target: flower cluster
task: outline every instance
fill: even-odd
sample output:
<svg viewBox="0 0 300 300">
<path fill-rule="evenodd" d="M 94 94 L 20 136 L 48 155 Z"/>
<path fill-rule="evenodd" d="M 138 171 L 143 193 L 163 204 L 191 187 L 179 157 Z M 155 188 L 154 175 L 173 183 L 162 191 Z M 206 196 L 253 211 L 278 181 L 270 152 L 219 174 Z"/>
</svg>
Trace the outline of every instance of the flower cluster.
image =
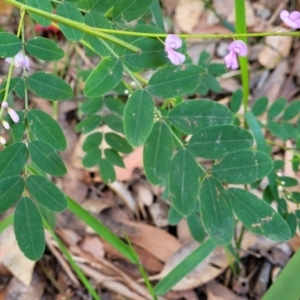
<svg viewBox="0 0 300 300">
<path fill-rule="evenodd" d="M 30 62 L 28 57 L 24 55 L 22 51 L 21 51 L 14 57 L 14 67 L 19 68 L 25 66 L 27 70 L 30 70 Z M 13 59 L 13 58 L 6 58 L 5 61 L 11 64 Z"/>
</svg>

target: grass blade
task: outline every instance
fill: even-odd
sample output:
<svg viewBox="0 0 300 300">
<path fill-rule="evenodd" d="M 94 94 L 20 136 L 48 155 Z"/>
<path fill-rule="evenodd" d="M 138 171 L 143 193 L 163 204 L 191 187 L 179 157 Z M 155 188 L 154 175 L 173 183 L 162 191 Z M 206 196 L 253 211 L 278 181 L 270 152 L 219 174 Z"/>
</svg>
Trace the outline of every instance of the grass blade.
<svg viewBox="0 0 300 300">
<path fill-rule="evenodd" d="M 167 275 L 155 286 L 154 290 L 157 295 L 163 295 L 168 292 L 171 288 L 183 278 L 187 275 L 201 262 L 214 250 L 217 245 L 210 239 L 203 243 L 188 256 L 182 261 Z"/>
<path fill-rule="evenodd" d="M 126 244 L 113 233 L 105 226 L 89 213 L 73 200 L 69 197 L 67 197 L 68 205 L 68 209 L 73 213 L 80 219 L 93 229 L 105 240 L 126 257 L 131 262 L 136 264 L 139 262 L 136 257 L 132 253 L 132 251 L 128 245 Z"/>
<path fill-rule="evenodd" d="M 271 286 L 265 294 L 262 299 L 263 300 L 285 299 L 292 300 L 298 300 L 300 297 L 300 288 L 298 284 L 294 284 L 299 277 L 300 259 L 300 248 L 297 251 L 289 261 L 281 272 L 279 276 L 276 280 Z"/>
<path fill-rule="evenodd" d="M 57 243 L 62 253 L 64 254 L 68 261 L 70 265 L 76 273 L 79 278 L 87 290 L 88 290 L 95 300 L 101 300 L 101 299 L 86 277 L 72 257 L 68 250 L 63 243 L 59 238 L 54 232 L 49 224 L 44 220 L 44 224 L 45 228 L 49 231 L 52 237 Z"/>
<path fill-rule="evenodd" d="M 243 96 L 244 110 L 246 111 L 248 106 L 249 88 L 249 84 L 248 63 L 248 58 L 247 56 L 245 57 L 239 57 L 242 81 L 243 89 Z M 245 5 L 245 1 L 243 0 L 235 0 L 235 9 L 236 29 L 236 33 L 247 33 L 246 20 Z M 246 44 L 247 43 L 247 39 L 248 38 L 244 37 L 239 39 L 243 40 Z"/>
</svg>

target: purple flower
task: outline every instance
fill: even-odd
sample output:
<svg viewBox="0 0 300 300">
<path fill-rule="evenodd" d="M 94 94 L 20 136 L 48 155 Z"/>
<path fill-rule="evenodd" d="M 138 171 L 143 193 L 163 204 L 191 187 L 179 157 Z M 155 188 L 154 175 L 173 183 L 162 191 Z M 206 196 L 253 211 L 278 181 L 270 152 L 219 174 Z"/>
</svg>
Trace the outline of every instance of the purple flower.
<svg viewBox="0 0 300 300">
<path fill-rule="evenodd" d="M 224 57 L 224 58 L 227 68 L 237 69 L 238 68 L 238 64 L 237 55 L 244 56 L 246 56 L 248 51 L 247 49 L 247 45 L 241 40 L 238 40 L 233 42 L 226 48 L 230 51 L 229 54 Z"/>
<path fill-rule="evenodd" d="M 282 12 L 281 10 L 280 16 L 281 20 L 285 23 L 284 24 L 291 28 L 296 29 L 300 28 L 300 12 L 296 11 L 294 11 L 289 14 L 289 12 L 285 10 L 283 10 Z"/>
<path fill-rule="evenodd" d="M 171 34 L 169 34 L 166 39 L 165 42 L 165 51 L 167 52 L 167 56 L 171 62 L 171 63 L 175 65 L 179 65 L 183 63 L 185 60 L 185 55 L 175 51 L 174 49 L 177 49 L 181 47 L 182 45 L 182 41 L 178 36 Z"/>
<path fill-rule="evenodd" d="M 14 61 L 14 65 L 17 69 L 18 68 L 25 66 L 27 70 L 30 70 L 30 62 L 27 56 L 24 55 L 22 51 L 21 51 L 15 56 Z M 5 61 L 11 64 L 12 60 L 12 58 L 6 58 Z"/>
</svg>

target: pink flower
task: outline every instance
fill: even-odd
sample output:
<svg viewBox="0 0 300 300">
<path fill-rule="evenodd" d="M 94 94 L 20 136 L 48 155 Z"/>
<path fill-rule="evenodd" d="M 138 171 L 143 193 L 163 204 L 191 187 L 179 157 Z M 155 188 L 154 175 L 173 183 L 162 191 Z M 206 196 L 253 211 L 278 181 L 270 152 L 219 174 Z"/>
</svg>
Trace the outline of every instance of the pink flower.
<svg viewBox="0 0 300 300">
<path fill-rule="evenodd" d="M 178 52 L 174 51 L 174 49 L 177 49 L 181 47 L 182 46 L 182 42 L 180 38 L 178 36 L 171 34 L 169 34 L 166 39 L 165 42 L 165 51 L 167 52 L 167 56 L 171 62 L 171 63 L 175 65 L 179 65 L 183 63 L 185 60 L 185 55 L 182 54 Z"/>
<path fill-rule="evenodd" d="M 27 70 L 30 70 L 30 62 L 27 56 L 25 56 L 21 51 L 15 56 L 14 61 L 14 66 L 17 68 L 25 66 Z M 12 60 L 12 58 L 6 58 L 5 61 L 11 64 Z"/>
<path fill-rule="evenodd" d="M 238 40 L 233 42 L 226 48 L 230 51 L 229 54 L 224 57 L 224 58 L 227 68 L 237 69 L 238 68 L 238 64 L 237 55 L 244 56 L 246 56 L 248 51 L 247 49 L 247 45 L 241 40 Z"/>
<path fill-rule="evenodd" d="M 294 11 L 289 14 L 289 12 L 285 10 L 283 10 L 282 12 L 281 10 L 280 16 L 281 20 L 285 23 L 284 24 L 291 28 L 296 29 L 300 28 L 300 12 L 296 11 Z"/>
</svg>

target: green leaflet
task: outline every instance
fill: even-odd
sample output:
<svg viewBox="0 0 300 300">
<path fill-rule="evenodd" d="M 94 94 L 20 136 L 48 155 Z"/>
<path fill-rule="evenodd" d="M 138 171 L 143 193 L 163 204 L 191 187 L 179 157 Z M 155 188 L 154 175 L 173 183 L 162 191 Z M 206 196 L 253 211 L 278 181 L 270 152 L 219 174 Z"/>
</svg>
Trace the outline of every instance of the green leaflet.
<svg viewBox="0 0 300 300">
<path fill-rule="evenodd" d="M 124 113 L 124 128 L 126 137 L 128 141 L 131 145 L 136 147 L 141 145 L 145 142 L 149 135 L 152 129 L 154 121 L 154 104 L 152 98 L 148 92 L 143 90 L 137 90 L 132 94 L 127 102 Z"/>
<path fill-rule="evenodd" d="M 42 219 L 40 214 L 37 208 L 31 199 L 27 197 L 23 197 L 17 205 L 14 215 L 14 227 L 16 239 L 21 250 L 28 259 L 35 260 L 39 260 L 44 252 L 45 244 L 44 229 Z"/>
<path fill-rule="evenodd" d="M 32 175 L 27 178 L 26 185 L 30 194 L 37 202 L 50 210 L 60 212 L 67 208 L 67 203 L 66 196 L 62 193 L 60 189 L 55 186 L 51 181 L 46 178 L 42 176 L 36 175 Z"/>
<path fill-rule="evenodd" d="M 143 158 L 144 170 L 148 180 L 155 185 L 163 185 L 166 183 L 169 172 L 169 169 L 171 164 L 173 145 L 171 132 L 169 130 L 167 126 L 164 122 L 159 121 L 154 124 L 152 131 L 145 143 L 144 147 Z"/>
<path fill-rule="evenodd" d="M 5 32 L 1 32 L 0 35 L 0 56 L 3 57 L 12 57 L 14 56 L 21 50 L 22 46 L 22 42 L 16 35 L 9 33 Z"/>
<path fill-rule="evenodd" d="M 232 211 L 229 200 L 227 196 L 226 192 L 223 186 L 216 178 L 212 177 L 206 177 L 203 181 L 200 188 L 200 207 L 201 215 L 203 222 L 205 228 L 210 237 L 218 244 L 226 245 L 230 243 L 233 237 L 234 225 L 234 220 Z"/>
<path fill-rule="evenodd" d="M 183 215 L 186 216 L 190 215 L 195 209 L 198 193 L 198 187 L 199 171 L 197 163 L 192 155 L 189 150 L 184 149 L 180 149 L 176 154 L 172 160 L 170 169 L 169 180 L 169 185 L 170 199 L 178 212 Z"/>
<path fill-rule="evenodd" d="M 246 190 L 235 188 L 229 188 L 227 191 L 229 197 L 231 201 L 232 207 L 234 212 L 237 216 L 248 229 L 253 232 L 264 236 L 276 241 L 280 241 L 282 242 L 291 239 L 291 233 L 289 227 L 285 221 L 268 203 L 261 199 L 260 199 L 248 191 Z"/>
<path fill-rule="evenodd" d="M 175 106 L 169 113 L 168 118 L 171 123 L 176 127 L 182 131 L 186 133 L 193 134 L 198 130 L 205 127 L 214 125 L 218 125 L 233 124 L 233 113 L 225 106 L 219 103 L 209 100 L 197 99 L 193 100 L 185 101 Z"/>
<path fill-rule="evenodd" d="M 238 150 L 246 149 L 250 148 L 253 144 L 254 140 L 252 134 L 248 131 L 240 127 L 231 125 L 217 125 L 213 126 L 209 126 L 201 129 L 194 133 L 188 143 L 190 151 L 196 156 L 205 158 L 216 159 L 222 158 L 226 154 Z"/>
<path fill-rule="evenodd" d="M 66 139 L 62 130 L 59 124 L 50 116 L 46 113 L 40 110 L 30 110 L 28 113 L 27 118 L 30 130 L 32 134 L 34 134 L 37 139 L 44 141 L 50 144 L 57 150 L 62 151 L 66 149 Z"/>
<path fill-rule="evenodd" d="M 37 58 L 45 61 L 49 61 L 58 60 L 64 57 L 64 52 L 56 43 L 49 39 L 41 37 L 36 37 L 30 39 L 26 42 L 25 47 L 28 52 L 28 53 Z"/>
<path fill-rule="evenodd" d="M 264 153 L 264 152 L 248 150 L 241 150 L 233 152 L 227 154 L 218 162 L 213 165 L 212 170 L 212 175 L 217 178 L 221 181 L 226 183 L 241 184 L 251 183 L 256 181 L 262 178 L 267 175 L 272 171 L 273 167 L 273 162 L 270 156 Z"/>
</svg>

